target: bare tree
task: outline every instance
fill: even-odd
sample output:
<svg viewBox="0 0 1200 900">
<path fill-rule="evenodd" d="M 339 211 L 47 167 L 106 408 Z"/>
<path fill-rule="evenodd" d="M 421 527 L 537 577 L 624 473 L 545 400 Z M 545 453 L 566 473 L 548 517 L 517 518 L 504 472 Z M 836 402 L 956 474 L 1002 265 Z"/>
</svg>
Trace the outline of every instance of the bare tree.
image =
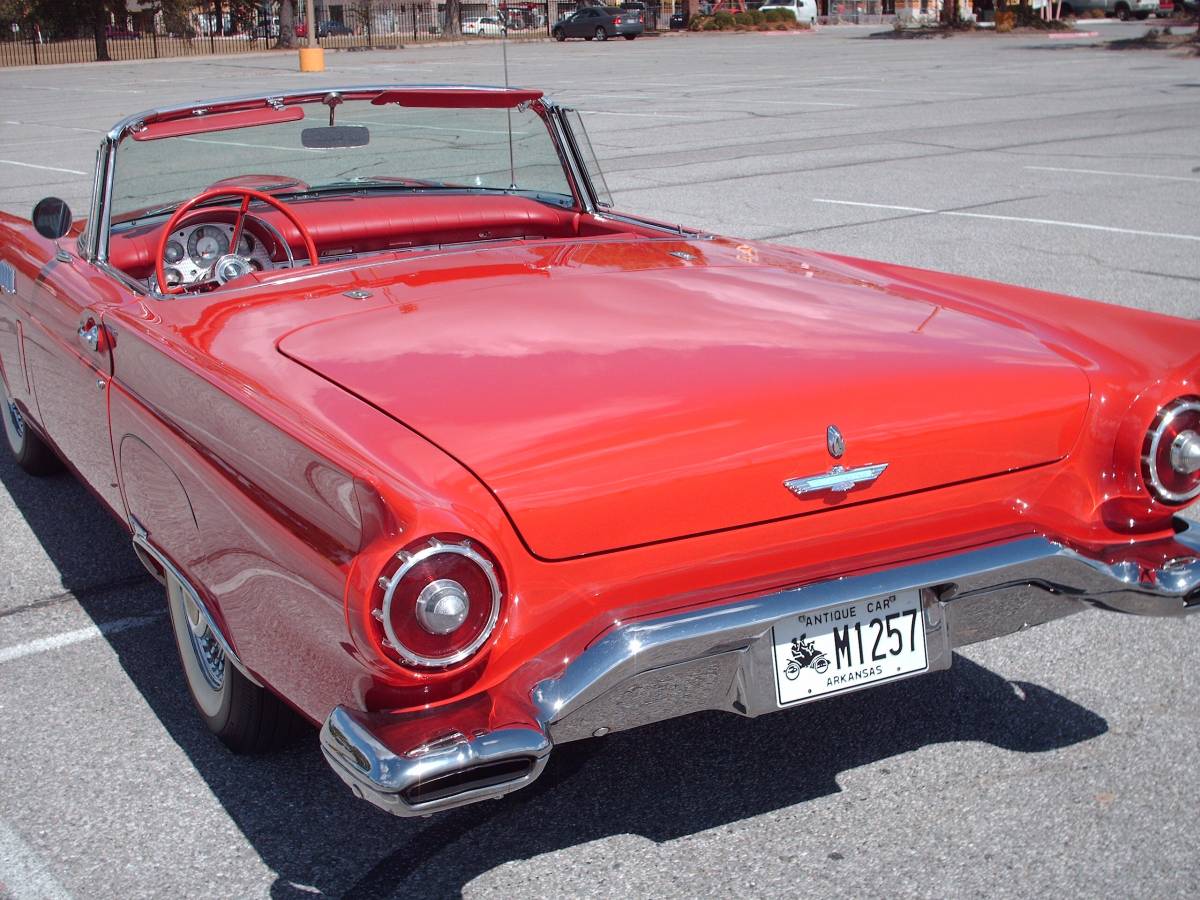
<svg viewBox="0 0 1200 900">
<path fill-rule="evenodd" d="M 456 36 L 460 34 L 461 6 L 461 0 L 446 0 L 445 5 L 445 20 L 443 29 L 444 34 Z"/>
<path fill-rule="evenodd" d="M 297 45 L 297 41 L 295 29 L 297 16 L 296 0 L 280 0 L 279 13 L 279 32 L 276 47 L 293 50 Z"/>
</svg>

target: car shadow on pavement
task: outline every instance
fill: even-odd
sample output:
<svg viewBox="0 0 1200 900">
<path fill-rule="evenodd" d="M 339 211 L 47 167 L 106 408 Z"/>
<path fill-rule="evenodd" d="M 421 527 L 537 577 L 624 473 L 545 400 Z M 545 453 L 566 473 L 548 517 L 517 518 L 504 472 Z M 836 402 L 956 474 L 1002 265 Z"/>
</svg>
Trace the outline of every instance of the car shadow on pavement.
<svg viewBox="0 0 1200 900">
<path fill-rule="evenodd" d="M 0 454 L 0 480 L 11 496 L 18 511 L 58 573 L 63 590 L 76 594 L 108 590 L 151 580 L 133 553 L 127 531 L 76 478 L 66 473 L 37 479 L 19 470 L 5 447 Z M 56 585 L 36 584 L 36 579 L 25 578 L 24 583 L 29 593 L 28 600 L 39 601 L 47 599 L 42 591 L 55 591 Z M 32 564 L 30 560 L 13 559 L 9 565 L 20 569 Z M 15 544 L 5 552 L 17 554 L 22 551 Z M 17 542 L 21 539 L 13 533 L 5 538 Z"/>
<path fill-rule="evenodd" d="M 288 750 L 266 757 L 236 757 L 206 731 L 191 706 L 165 615 L 161 624 L 106 635 L 124 671 L 264 863 L 278 875 L 271 892 L 276 897 L 310 897 L 314 892 L 347 897 L 458 896 L 466 884 L 501 865 L 612 836 L 632 834 L 660 843 L 837 793 L 839 773 L 946 742 L 983 742 L 1019 753 L 1047 753 L 1106 733 L 1107 721 L 1088 709 L 1039 685 L 1011 682 L 959 655 L 948 670 L 752 720 L 725 713 L 703 713 L 557 748 L 539 781 L 509 796 L 422 819 L 396 819 L 355 798 L 322 760 L 314 729 Z M 67 583 L 106 554 L 137 566 L 123 529 L 66 477 L 32 482 L 6 462 L 0 463 L 0 477 Z M 106 591 L 84 591 L 76 597 L 97 623 L 132 613 Z M 64 507 L 94 528 L 86 542 L 64 532 Z M 149 582 L 122 592 L 144 612 L 158 588 Z M 220 891 L 220 873 L 209 888 Z"/>
</svg>

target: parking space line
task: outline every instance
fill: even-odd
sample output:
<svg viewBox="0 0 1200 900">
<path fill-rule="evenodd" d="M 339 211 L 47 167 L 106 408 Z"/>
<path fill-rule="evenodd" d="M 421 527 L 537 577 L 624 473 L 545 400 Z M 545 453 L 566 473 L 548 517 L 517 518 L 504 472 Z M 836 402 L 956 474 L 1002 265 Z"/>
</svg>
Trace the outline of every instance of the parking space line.
<svg viewBox="0 0 1200 900">
<path fill-rule="evenodd" d="M 65 168 L 53 167 L 21 162 L 17 161 L 0 159 L 0 164 L 6 164 L 20 167 L 78 175 L 87 175 L 87 172 Z"/>
<path fill-rule="evenodd" d="M 668 118 L 696 120 L 706 118 L 702 116 L 682 115 L 676 114 L 624 112 L 580 109 L 579 112 L 591 115 L 601 115 L 654 118 L 657 119 Z"/>
<path fill-rule="evenodd" d="M 1117 177 L 1125 177 L 1200 183 L 1200 178 L 1142 173 L 1123 172 L 1074 168 L 1039 166 L 1023 166 L 1028 170 L 1099 175 Z"/>
<path fill-rule="evenodd" d="M 1200 235 L 1160 232 L 1141 230 L 1074 222 L 1027 217 L 1010 216 L 951 210 L 942 210 L 905 206 L 850 201 L 822 198 L 813 198 L 813 202 L 899 211 L 923 214 L 962 217 L 1043 225 L 1122 234 L 1192 241 L 1200 242 Z"/>
<path fill-rule="evenodd" d="M 180 140 L 194 143 L 229 146 L 254 149 L 263 149 L 289 152 L 298 151 L 314 153 L 322 153 L 320 149 L 301 147 L 289 147 L 274 145 L 248 143 L 210 139 L 192 138 L 185 137 Z"/>
<path fill-rule="evenodd" d="M 0 819 L 0 896 L 20 898 L 46 898 L 50 900 L 69 900 L 70 894 L 46 867 L 36 852 L 4 821 Z"/>
<path fill-rule="evenodd" d="M 93 625 L 16 645 L 0 649 L 0 663 L 6 662 L 32 655 L 58 649 L 85 641 L 145 626 L 158 620 L 166 611 L 151 615 L 125 618 L 97 625 Z"/>
<path fill-rule="evenodd" d="M 27 127 L 74 131 L 92 134 L 104 134 L 104 130 L 73 126 L 60 125 L 55 123 L 31 122 L 27 122 L 16 120 L 5 120 L 3 124 Z"/>
</svg>

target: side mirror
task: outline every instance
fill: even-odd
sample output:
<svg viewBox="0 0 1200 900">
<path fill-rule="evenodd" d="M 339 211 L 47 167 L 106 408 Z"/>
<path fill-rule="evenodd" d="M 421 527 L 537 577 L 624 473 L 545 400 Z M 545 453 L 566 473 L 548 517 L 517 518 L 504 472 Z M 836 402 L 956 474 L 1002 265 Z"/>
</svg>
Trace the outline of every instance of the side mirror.
<svg viewBox="0 0 1200 900">
<path fill-rule="evenodd" d="M 55 197 L 47 197 L 37 203 L 33 210 L 32 219 L 36 231 L 42 236 L 51 240 L 56 240 L 67 234 L 71 228 L 72 220 L 71 212 L 65 201 Z"/>
</svg>

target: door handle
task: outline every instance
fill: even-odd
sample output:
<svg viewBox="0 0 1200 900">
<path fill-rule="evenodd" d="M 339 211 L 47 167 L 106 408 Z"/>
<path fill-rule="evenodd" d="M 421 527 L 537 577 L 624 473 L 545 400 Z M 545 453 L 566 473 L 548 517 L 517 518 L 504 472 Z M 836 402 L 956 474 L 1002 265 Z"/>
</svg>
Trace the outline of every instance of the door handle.
<svg viewBox="0 0 1200 900">
<path fill-rule="evenodd" d="M 104 352 L 108 349 L 107 345 L 106 334 L 101 324 L 89 319 L 88 321 L 80 326 L 77 333 L 81 344 L 93 352 Z"/>
</svg>

